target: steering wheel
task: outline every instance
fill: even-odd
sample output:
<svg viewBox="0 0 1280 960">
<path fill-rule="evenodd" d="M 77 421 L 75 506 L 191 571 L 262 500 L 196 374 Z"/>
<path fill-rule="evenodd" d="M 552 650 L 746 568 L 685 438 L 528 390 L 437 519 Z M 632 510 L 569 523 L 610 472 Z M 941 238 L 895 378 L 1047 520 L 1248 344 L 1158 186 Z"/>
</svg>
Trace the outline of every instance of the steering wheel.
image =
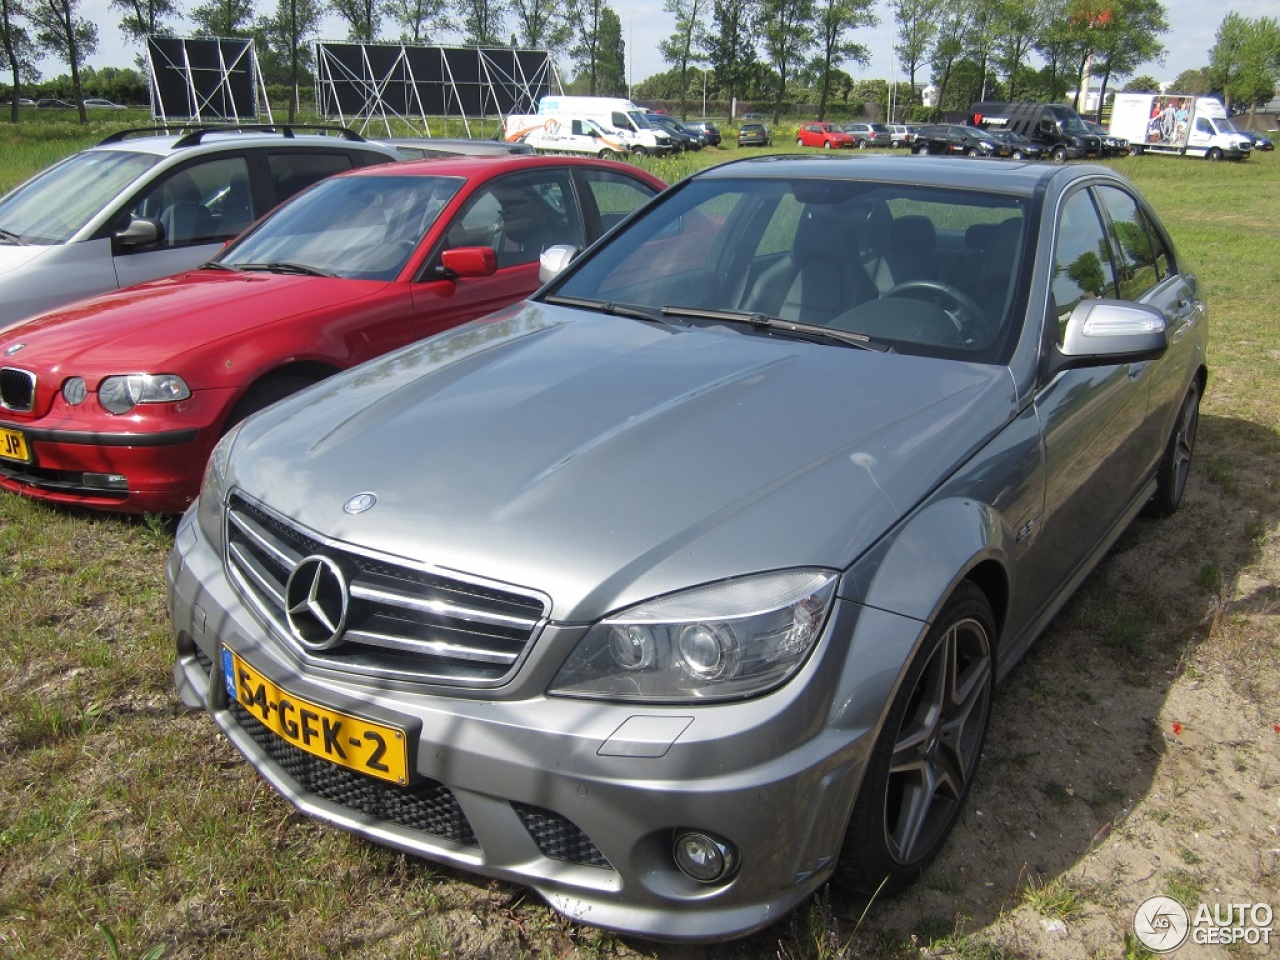
<svg viewBox="0 0 1280 960">
<path fill-rule="evenodd" d="M 962 336 L 967 335 L 969 323 L 979 323 L 985 317 L 985 313 L 969 296 L 950 284 L 941 281 L 929 279 L 914 279 L 897 284 L 881 294 L 882 299 L 913 291 L 925 291 L 941 295 L 950 301 L 953 309 L 942 308 Z"/>
</svg>

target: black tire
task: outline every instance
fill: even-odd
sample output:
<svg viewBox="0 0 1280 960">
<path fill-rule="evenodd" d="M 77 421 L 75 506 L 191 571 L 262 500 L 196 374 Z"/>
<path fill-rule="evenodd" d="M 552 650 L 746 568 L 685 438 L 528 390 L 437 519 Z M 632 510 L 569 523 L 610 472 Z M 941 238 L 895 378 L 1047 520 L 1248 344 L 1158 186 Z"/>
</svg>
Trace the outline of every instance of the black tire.
<svg viewBox="0 0 1280 960">
<path fill-rule="evenodd" d="M 315 378 L 294 374 L 279 374 L 269 376 L 252 385 L 236 404 L 224 425 L 224 432 L 251 415 L 291 395 L 316 382 Z"/>
<path fill-rule="evenodd" d="M 803 141 L 802 139 L 798 138 L 797 138 L 796 142 L 797 146 L 804 146 Z"/>
<path fill-rule="evenodd" d="M 1051 154 L 1053 162 L 1058 163 L 1064 163 L 1068 160 L 1066 148 L 1060 146 L 1053 149 L 1052 154 Z"/>
<path fill-rule="evenodd" d="M 1217 162 L 1223 159 L 1223 154 L 1221 150 L 1217 148 L 1211 148 L 1206 155 L 1206 160 Z"/>
<path fill-rule="evenodd" d="M 915 155 L 920 156 L 926 155 L 928 152 L 928 148 L 925 144 L 917 147 L 913 151 Z"/>
<path fill-rule="evenodd" d="M 633 146 L 633 153 L 638 156 L 646 156 L 648 152 L 647 148 L 641 145 Z"/>
<path fill-rule="evenodd" d="M 614 155 L 614 151 L 607 149 L 601 149 L 597 155 L 598 158 L 603 159 L 608 159 Z"/>
<path fill-rule="evenodd" d="M 1185 396 L 1171 435 L 1157 471 L 1157 490 L 1144 509 L 1149 516 L 1166 517 L 1177 511 L 1182 500 L 1193 457 L 1199 418 L 1200 390 L 1198 381 L 1193 381 Z"/>
<path fill-rule="evenodd" d="M 825 140 L 823 144 L 824 149 L 828 150 L 832 149 L 833 145 L 830 140 Z"/>
<path fill-rule="evenodd" d="M 1011 159 L 1016 160 L 1022 160 L 1024 155 L 1021 150 L 1015 149 L 1011 154 Z"/>
<path fill-rule="evenodd" d="M 989 719 L 994 679 L 995 620 L 987 598 L 977 586 L 966 580 L 950 596 L 909 668 L 886 717 L 872 754 L 850 819 L 835 876 L 840 883 L 865 895 L 894 894 L 912 883 L 940 851 L 959 816 L 977 770 Z"/>
<path fill-rule="evenodd" d="M 858 149 L 866 149 L 868 145 L 866 139 L 859 139 L 857 143 Z"/>
</svg>

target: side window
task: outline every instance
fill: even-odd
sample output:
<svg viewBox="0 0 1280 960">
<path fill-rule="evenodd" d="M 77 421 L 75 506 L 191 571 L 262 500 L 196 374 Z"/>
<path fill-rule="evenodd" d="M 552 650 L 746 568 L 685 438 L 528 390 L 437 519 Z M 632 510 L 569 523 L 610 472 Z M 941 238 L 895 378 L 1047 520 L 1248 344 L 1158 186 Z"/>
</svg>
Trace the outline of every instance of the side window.
<svg viewBox="0 0 1280 960">
<path fill-rule="evenodd" d="M 608 230 L 630 213 L 642 205 L 657 192 L 644 182 L 609 171 L 587 169 L 584 178 L 599 213 L 602 230 Z"/>
<path fill-rule="evenodd" d="M 170 247 L 213 242 L 235 236 L 254 219 L 255 213 L 249 183 L 247 163 L 243 157 L 224 157 L 182 167 L 157 180 L 142 196 L 130 212 L 133 217 L 147 217 L 159 221 L 164 231 L 161 246 Z"/>
<path fill-rule="evenodd" d="M 1079 190 L 1065 202 L 1058 228 L 1055 249 L 1055 268 L 1052 290 L 1059 321 L 1059 343 L 1068 317 L 1080 301 L 1114 295 L 1115 281 L 1105 232 L 1088 190 Z"/>
<path fill-rule="evenodd" d="M 568 176 L 560 171 L 537 171 L 503 178 L 478 190 L 462 210 L 446 234 L 446 247 L 487 245 L 495 251 L 499 268 L 536 262 L 543 249 L 558 244 L 585 245 L 581 215 Z"/>
<path fill-rule="evenodd" d="M 312 184 L 334 174 L 352 169 L 353 163 L 348 155 L 340 153 L 273 153 L 268 156 L 268 168 L 274 187 L 274 200 L 277 205 Z"/>
<path fill-rule="evenodd" d="M 1111 187 L 1100 187 L 1097 192 L 1111 222 L 1116 243 L 1119 296 L 1127 300 L 1138 300 L 1158 284 L 1161 277 L 1157 267 L 1151 231 L 1134 198 L 1124 191 Z"/>
</svg>

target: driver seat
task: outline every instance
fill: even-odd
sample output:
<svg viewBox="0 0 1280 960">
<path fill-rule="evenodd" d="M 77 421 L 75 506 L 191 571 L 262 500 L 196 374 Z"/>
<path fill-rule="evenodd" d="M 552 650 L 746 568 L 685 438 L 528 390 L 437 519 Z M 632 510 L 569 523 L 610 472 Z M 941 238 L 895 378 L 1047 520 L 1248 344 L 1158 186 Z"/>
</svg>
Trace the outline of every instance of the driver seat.
<svg viewBox="0 0 1280 960">
<path fill-rule="evenodd" d="M 741 310 L 766 314 L 786 320 L 822 325 L 841 313 L 878 295 L 875 285 L 860 262 L 858 240 L 851 232 L 851 218 L 842 214 L 844 209 L 831 205 L 809 205 L 804 210 L 797 226 L 791 250 L 760 273 L 742 302 Z"/>
</svg>

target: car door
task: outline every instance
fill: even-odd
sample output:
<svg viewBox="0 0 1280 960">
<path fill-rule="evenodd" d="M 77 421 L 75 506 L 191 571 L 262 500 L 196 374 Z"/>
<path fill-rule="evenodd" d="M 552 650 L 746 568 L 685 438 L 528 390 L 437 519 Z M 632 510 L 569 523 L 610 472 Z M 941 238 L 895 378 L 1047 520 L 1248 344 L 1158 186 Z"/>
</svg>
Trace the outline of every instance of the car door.
<svg viewBox="0 0 1280 960">
<path fill-rule="evenodd" d="M 584 247 L 588 239 L 581 206 L 569 168 L 554 167 L 514 173 L 481 184 L 445 226 L 433 256 L 429 257 L 413 287 L 414 310 L 420 336 L 427 336 L 484 315 L 526 296 L 538 287 L 539 256 L 544 248 L 558 243 Z M 492 276 L 453 278 L 441 276 L 440 253 L 447 248 L 487 246 L 494 250 L 498 267 Z"/>
<path fill-rule="evenodd" d="M 1029 613 L 1039 608 L 1061 584 L 1067 583 L 1086 557 L 1111 534 L 1117 523 L 1125 519 L 1152 460 L 1152 436 L 1145 430 L 1154 361 L 1062 370 L 1046 378 L 1036 392 L 1034 402 L 1041 425 L 1046 465 L 1045 507 L 1033 549 L 1020 569 L 1021 591 Z M 1086 300 L 1119 295 L 1112 247 L 1105 219 L 1090 188 L 1079 188 L 1060 207 L 1054 250 L 1054 269 L 1047 352 L 1060 345 L 1067 318 L 1078 304 Z"/>
</svg>

